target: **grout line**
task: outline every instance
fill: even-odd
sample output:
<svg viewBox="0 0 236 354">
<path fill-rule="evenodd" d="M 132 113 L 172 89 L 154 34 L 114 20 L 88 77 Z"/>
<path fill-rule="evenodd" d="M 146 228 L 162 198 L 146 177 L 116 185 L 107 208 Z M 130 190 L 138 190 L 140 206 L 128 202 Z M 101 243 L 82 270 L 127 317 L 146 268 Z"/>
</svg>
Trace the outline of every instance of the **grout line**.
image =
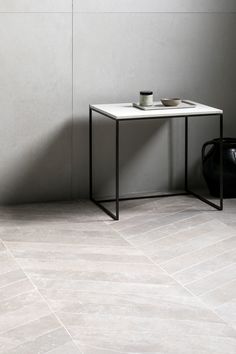
<svg viewBox="0 0 236 354">
<path fill-rule="evenodd" d="M 189 207 L 178 211 L 174 211 L 170 213 L 166 213 L 160 218 L 161 220 L 167 218 L 180 214 L 184 212 L 192 211 L 191 207 Z M 192 218 L 197 216 L 195 215 L 201 215 L 201 212 L 198 213 L 200 214 L 193 215 L 188 217 L 188 216 L 184 218 L 179 221 L 170 222 L 170 223 L 158 226 L 155 229 L 155 227 L 151 230 L 152 232 L 158 230 L 167 226 L 175 224 L 177 222 L 181 222 L 185 220 L 191 219 Z M 134 227 L 129 225 L 121 229 L 115 229 L 114 227 L 112 228 L 119 232 L 124 232 L 128 229 L 133 228 Z M 148 214 L 147 215 L 153 218 L 156 216 L 156 213 L 148 212 Z M 129 239 L 133 239 L 135 237 L 140 235 L 130 235 L 128 237 Z M 144 235 L 151 231 L 150 230 L 146 231 L 139 234 L 142 235 Z M 143 223 L 137 225 L 140 226 L 147 223 L 147 222 L 144 221 Z M 132 216 L 131 218 L 125 220 L 127 221 L 131 221 L 129 220 L 133 218 Z M 134 217 L 138 217 L 141 215 L 136 215 Z M 110 224 L 111 226 L 113 225 L 111 224 Z"/>
<path fill-rule="evenodd" d="M 61 350 L 59 349 L 61 349 L 70 342 L 65 342 L 65 343 L 61 345 L 56 348 L 51 349 L 50 350 L 43 353 L 43 354 L 47 354 L 54 353 L 55 351 L 55 349 Z M 80 348 L 78 348 L 75 342 L 72 342 L 79 351 L 79 353 L 77 354 L 83 354 Z M 69 352 L 68 354 L 70 354 Z"/>
<path fill-rule="evenodd" d="M 49 331 L 39 335 L 40 336 L 35 337 L 35 339 L 38 339 L 46 335 L 49 335 L 58 330 L 62 328 L 60 326 L 51 330 L 49 330 Z M 27 341 L 27 340 L 14 347 L 9 350 L 12 351 L 12 350 L 14 351 L 18 349 L 16 348 L 20 348 L 23 344 L 23 346 L 28 343 L 32 343 L 32 340 Z M 54 347 L 53 350 L 58 349 Z M 45 354 L 49 352 L 47 352 L 42 353 Z M 65 345 L 67 343 L 66 341 Z"/>
<path fill-rule="evenodd" d="M 171 278 L 172 278 L 173 281 L 178 284 L 184 289 L 185 289 L 187 293 L 188 293 L 195 299 L 199 302 L 207 309 L 216 315 L 216 317 L 220 319 L 224 323 L 231 328 L 235 330 L 232 325 L 227 322 L 226 320 L 219 316 L 219 315 L 215 310 L 211 308 L 200 298 L 193 293 L 191 291 L 178 281 L 170 274 L 163 268 L 159 265 L 157 264 L 142 251 L 144 255 L 145 256 L 157 267 L 158 267 Z M 134 248 L 138 249 L 136 246 L 131 243 L 132 242 L 126 241 L 129 242 Z M 123 237 L 121 233 L 119 233 L 121 237 Z"/>
<path fill-rule="evenodd" d="M 40 292 L 39 290 L 32 280 L 25 272 L 17 260 L 12 253 L 10 249 L 6 246 L 4 242 L 3 243 L 4 245 L 13 259 L 14 259 L 16 263 L 19 267 L 24 273 L 26 276 L 26 277 L 32 285 L 33 287 L 39 295 L 40 297 L 47 306 L 51 313 L 52 314 L 54 315 L 58 322 L 65 330 L 71 339 L 72 341 L 75 345 L 77 347 L 75 343 L 74 342 L 73 338 L 58 316 L 56 314 L 44 297 Z M 80 353 L 83 354 L 85 353 Z"/>
<path fill-rule="evenodd" d="M 209 293 L 211 292 L 215 292 L 214 291 L 223 287 L 226 285 L 230 284 L 231 283 L 236 282 L 236 278 L 234 279 L 233 279 L 229 281 L 222 283 L 221 285 L 214 288 L 203 293 L 197 296 L 200 296 L 198 297 L 204 296 Z"/>
<path fill-rule="evenodd" d="M 28 280 L 27 279 L 25 275 L 25 272 L 24 274 L 24 278 L 19 279 L 15 281 L 5 284 L 7 285 L 0 286 L 0 290 L 1 289 L 5 290 L 3 289 L 14 284 L 16 284 L 22 281 Z M 9 272 L 5 273 L 4 274 L 4 275 L 8 273 Z"/>
<path fill-rule="evenodd" d="M 164 266 L 167 265 L 178 258 L 180 258 L 184 256 L 193 254 L 193 253 L 201 251 L 210 247 L 218 244 L 219 243 L 224 242 L 227 240 L 232 239 L 230 238 L 235 238 L 235 236 L 230 236 L 230 233 L 227 237 L 217 241 L 218 242 L 216 242 L 212 244 L 207 245 L 209 246 L 204 246 L 200 248 L 194 250 L 190 252 L 184 253 L 180 255 L 176 256 L 172 258 L 167 261 L 161 262 L 160 264 Z M 181 270 L 175 272 L 170 274 L 174 274 L 182 271 L 183 270 L 190 268 L 188 267 L 186 267 Z M 229 252 L 227 251 L 225 252 L 219 254 L 219 255 L 212 257 L 207 260 L 209 260 L 218 256 L 224 253 Z M 192 265 L 190 267 L 192 267 L 198 264 L 205 262 L 204 260 L 203 262 L 199 262 Z M 155 254 L 151 256 L 151 257 L 155 257 Z M 213 232 L 211 231 L 210 231 L 208 232 Z"/>
<path fill-rule="evenodd" d="M 236 248 L 235 248 L 222 252 L 214 256 L 209 258 L 206 260 L 195 263 L 190 266 L 184 268 L 173 273 L 171 273 L 173 276 L 180 273 L 185 271 L 186 270 L 193 268 L 198 265 L 206 263 L 215 259 L 225 254 L 230 253 L 234 251 L 236 251 Z M 188 254 L 190 255 L 199 250 L 194 251 L 189 253 Z M 226 267 L 221 267 L 223 268 L 218 269 L 218 271 L 219 271 Z M 204 247 L 200 249 L 202 250 L 208 247 Z M 215 243 L 209 246 L 214 246 L 216 243 Z M 209 274 L 210 275 L 216 272 L 216 271 L 213 272 Z M 160 264 L 164 265 L 167 263 L 162 263 Z M 221 241 L 216 242 L 218 243 L 223 241 L 223 240 Z M 203 278 L 199 278 L 198 280 L 202 279 Z M 233 261 L 233 263 L 231 265 L 235 263 Z M 178 258 L 177 256 L 176 258 Z"/>
<path fill-rule="evenodd" d="M 189 254 L 195 253 L 196 251 L 200 251 L 204 249 L 226 240 L 227 240 L 235 236 L 233 236 L 229 234 L 228 236 L 218 241 L 211 244 L 211 243 L 206 246 L 201 247 L 194 250 L 190 252 L 190 251 L 180 254 L 182 255 L 175 256 L 171 258 L 166 261 L 162 261 L 160 264 L 165 265 L 174 260 L 177 258 L 188 255 Z M 171 237 L 174 233 L 160 238 L 155 241 L 151 241 L 153 242 L 151 243 L 156 242 L 158 243 L 159 240 L 162 240 L 168 237 Z M 182 247 L 185 241 L 181 242 L 175 246 L 177 246 L 177 248 Z M 203 235 L 207 235 L 213 232 L 214 230 L 201 234 Z M 153 257 L 157 257 L 155 253 L 151 255 L 148 256 Z M 196 237 L 192 237 L 188 239 L 190 240 L 194 240 L 195 238 Z M 146 244 L 142 245 L 138 246 L 140 247 L 144 247 L 145 249 Z M 179 230 L 182 231 L 187 230 L 185 229 L 183 230 Z M 146 245 L 149 246 L 149 243 Z M 225 234 L 224 236 L 226 236 Z M 156 263 L 158 264 L 160 263 Z M 190 230 L 191 232 L 191 229 Z"/>
<path fill-rule="evenodd" d="M 197 280 L 194 280 L 190 282 L 183 284 L 187 286 L 191 284 L 196 283 L 205 279 L 208 278 L 208 277 L 220 272 L 223 270 L 228 269 L 226 268 L 230 268 L 236 265 L 236 263 L 234 262 L 230 265 L 226 265 L 228 266 L 223 267 L 219 270 L 212 272 L 212 273 L 205 276 Z M 224 284 L 223 282 L 222 284 Z"/>
<path fill-rule="evenodd" d="M 80 344 L 86 347 L 88 347 L 92 349 L 96 349 L 108 351 L 109 349 L 109 354 L 114 354 L 112 353 L 116 354 L 116 353 L 120 354 L 118 353 L 123 354 L 128 354 L 131 352 L 118 351 L 115 349 L 110 349 L 98 346 L 94 346 L 86 343 L 84 344 Z M 87 328 L 86 327 L 83 327 L 83 328 Z M 78 341 L 77 339 L 74 340 Z M 91 327 L 87 327 L 88 328 L 89 328 Z M 79 349 L 81 350 L 80 347 Z"/>
<path fill-rule="evenodd" d="M 0 332 L 0 336 L 5 336 L 7 333 L 12 331 L 20 327 L 26 326 L 31 323 L 35 322 L 42 319 L 42 318 L 52 316 L 52 314 L 47 314 L 49 315 L 44 315 L 32 320 L 25 322 L 24 323 L 11 328 L 12 329 L 10 329 L 6 331 Z M 55 329 L 57 329 L 61 328 L 61 326 L 59 327 L 55 327 Z M 25 343 L 24 341 L 22 344 Z"/>
<path fill-rule="evenodd" d="M 227 304 L 231 303 L 232 302 L 236 302 L 236 296 L 234 296 L 229 300 L 228 300 L 225 302 L 219 305 L 215 306 L 214 307 L 215 310 L 219 310 L 219 309 Z M 233 282 L 236 280 L 232 281 Z"/>
<path fill-rule="evenodd" d="M 70 343 L 72 342 L 78 350 L 79 350 L 75 343 L 72 341 L 69 340 L 64 343 L 58 346 L 53 348 L 48 351 L 41 353 L 44 354 L 49 354 L 53 352 L 55 352 L 55 350 L 59 350 L 69 343 Z M 80 354 L 82 354 L 82 353 L 80 350 Z"/>
<path fill-rule="evenodd" d="M 139 236 L 145 235 L 150 232 L 157 231 L 158 231 L 162 232 L 162 228 L 164 229 L 165 227 L 173 225 L 179 222 L 181 222 L 180 223 L 184 221 L 189 220 L 198 216 L 202 214 L 196 214 L 196 215 L 182 219 L 179 221 L 175 221 L 168 224 L 163 225 L 159 227 L 153 229 L 137 235 L 133 235 L 130 237 L 124 236 L 125 239 L 133 241 L 132 240 Z M 167 234 L 162 237 L 158 239 L 146 242 L 143 245 L 142 243 L 142 247 L 148 246 L 152 244 L 153 243 L 158 242 L 158 241 L 176 234 L 177 233 L 182 232 L 189 229 L 191 231 L 191 229 L 195 228 L 197 226 L 193 226 L 191 227 L 189 228 L 189 227 L 178 230 L 175 231 L 169 234 Z M 211 222 L 216 219 L 212 219 L 203 222 L 199 225 L 203 225 L 207 223 Z M 117 232 L 122 232 L 126 230 L 124 229 Z M 168 216 L 172 216 L 174 214 L 172 214 Z M 182 212 L 185 211 L 184 209 Z"/>
<path fill-rule="evenodd" d="M 35 289 L 33 288 L 30 290 L 29 290 L 19 293 L 16 295 L 11 296 L 6 298 L 7 299 L 1 299 L 1 302 L 11 300 L 15 298 L 23 295 L 26 294 L 32 293 Z M 28 279 L 29 278 L 25 279 L 28 280 Z M 14 312 L 13 310 L 12 312 Z"/>
<path fill-rule="evenodd" d="M 182 255 L 175 256 L 166 261 L 160 263 L 160 265 L 164 266 L 172 261 L 182 257 L 182 256 L 191 255 L 191 254 L 196 252 L 201 251 L 209 247 L 211 247 L 218 243 L 225 241 L 233 237 L 229 235 L 228 236 L 214 243 L 211 243 L 206 246 L 201 247 L 194 250 L 190 252 L 186 252 L 181 254 Z M 158 257 L 154 254 L 152 255 L 149 256 L 151 257 Z M 202 235 L 206 235 L 209 233 L 205 233 Z M 213 231 L 209 231 L 210 234 Z M 194 240 L 194 238 L 191 238 L 191 240 Z M 197 263 L 193 265 L 193 266 L 197 264 L 200 264 L 198 263 Z M 187 267 L 183 269 L 186 269 L 190 267 L 188 267 Z M 204 263 L 205 262 L 200 262 L 200 263 Z M 178 271 L 176 272 L 180 272 L 182 271 Z M 173 274 L 175 273 L 171 273 L 169 274 Z M 159 264 L 158 262 L 157 264 Z"/>
</svg>

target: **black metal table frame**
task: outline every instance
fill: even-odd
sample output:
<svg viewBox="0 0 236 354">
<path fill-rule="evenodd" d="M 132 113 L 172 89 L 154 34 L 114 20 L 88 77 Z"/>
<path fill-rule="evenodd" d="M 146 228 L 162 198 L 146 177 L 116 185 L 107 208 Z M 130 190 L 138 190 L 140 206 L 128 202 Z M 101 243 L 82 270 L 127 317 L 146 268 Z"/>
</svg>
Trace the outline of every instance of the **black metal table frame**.
<svg viewBox="0 0 236 354">
<path fill-rule="evenodd" d="M 89 158 L 90 178 L 89 176 L 90 184 L 90 199 L 108 215 L 115 220 L 119 220 L 119 201 L 152 198 L 167 197 L 185 195 L 192 195 L 199 199 L 203 202 L 209 205 L 218 210 L 223 210 L 223 113 L 221 114 L 211 113 L 213 114 L 200 114 L 185 116 L 187 115 L 179 116 L 167 116 L 163 117 L 155 116 L 148 117 L 126 118 L 118 119 L 120 118 L 115 118 L 90 106 L 89 109 Z M 119 164 L 120 160 L 119 155 L 120 155 L 119 148 L 120 143 L 119 138 L 120 134 L 119 129 L 119 125 L 121 121 L 138 120 L 161 119 L 168 119 L 170 118 L 185 118 L 185 192 L 181 193 L 162 194 L 154 195 L 130 197 L 125 198 L 120 196 L 119 191 Z M 220 196 L 219 198 L 220 204 L 218 205 L 190 190 L 188 184 L 188 118 L 191 117 L 198 117 L 209 116 L 214 116 L 219 117 L 220 121 Z M 93 124 L 92 113 L 93 111 L 104 116 L 109 118 L 115 121 L 116 137 L 116 147 L 115 182 L 115 199 L 96 200 L 93 196 Z M 101 204 L 107 202 L 115 202 L 115 214 Z"/>
</svg>

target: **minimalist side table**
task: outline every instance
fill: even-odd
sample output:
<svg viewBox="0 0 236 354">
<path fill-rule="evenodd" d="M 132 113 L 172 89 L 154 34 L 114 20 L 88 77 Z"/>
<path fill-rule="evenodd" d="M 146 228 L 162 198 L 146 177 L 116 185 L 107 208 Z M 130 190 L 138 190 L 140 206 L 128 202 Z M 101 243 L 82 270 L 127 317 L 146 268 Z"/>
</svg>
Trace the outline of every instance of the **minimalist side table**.
<svg viewBox="0 0 236 354">
<path fill-rule="evenodd" d="M 151 110 L 147 111 L 135 109 L 131 103 L 107 104 L 89 105 L 89 123 L 90 171 L 90 199 L 113 219 L 115 220 L 119 220 L 119 202 L 122 200 L 126 200 L 167 196 L 173 196 L 187 194 L 192 195 L 216 209 L 221 211 L 223 208 L 223 111 L 219 109 L 197 103 L 195 102 L 187 101 L 194 104 L 194 106 L 187 108 L 173 108 L 162 110 Z M 168 194 L 126 198 L 121 198 L 119 192 L 119 134 L 119 128 L 123 121 L 128 121 L 156 119 L 162 119 L 165 118 L 184 118 L 185 120 L 185 192 L 183 193 Z M 219 119 L 221 148 L 220 149 L 220 191 L 219 206 L 202 196 L 197 194 L 189 189 L 188 184 L 188 117 L 193 117 L 197 118 L 203 116 L 214 116 Z M 116 168 L 115 177 L 115 199 L 103 200 L 95 200 L 93 193 L 93 119 L 92 115 L 93 111 L 98 113 L 105 117 L 114 121 L 116 133 L 116 143 L 115 164 Z M 106 207 L 102 203 L 115 201 L 116 209 L 115 213 L 112 212 Z"/>
</svg>

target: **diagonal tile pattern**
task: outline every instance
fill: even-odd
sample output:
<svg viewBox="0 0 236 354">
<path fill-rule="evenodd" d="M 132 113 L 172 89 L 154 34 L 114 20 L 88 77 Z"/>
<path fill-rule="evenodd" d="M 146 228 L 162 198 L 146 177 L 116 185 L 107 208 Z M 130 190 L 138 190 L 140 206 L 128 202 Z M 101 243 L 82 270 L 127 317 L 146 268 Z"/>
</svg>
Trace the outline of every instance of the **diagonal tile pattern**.
<svg viewBox="0 0 236 354">
<path fill-rule="evenodd" d="M 0 244 L 0 352 L 7 354 L 63 354 L 112 354 L 116 353 L 151 354 L 234 354 L 236 350 L 236 231 L 234 217 L 236 210 L 236 200 L 227 200 L 224 212 L 214 211 L 195 199 L 183 195 L 183 197 L 130 201 L 122 202 L 121 220 L 117 222 L 112 221 L 91 203 L 86 201 L 18 206 L 1 209 Z"/>
</svg>

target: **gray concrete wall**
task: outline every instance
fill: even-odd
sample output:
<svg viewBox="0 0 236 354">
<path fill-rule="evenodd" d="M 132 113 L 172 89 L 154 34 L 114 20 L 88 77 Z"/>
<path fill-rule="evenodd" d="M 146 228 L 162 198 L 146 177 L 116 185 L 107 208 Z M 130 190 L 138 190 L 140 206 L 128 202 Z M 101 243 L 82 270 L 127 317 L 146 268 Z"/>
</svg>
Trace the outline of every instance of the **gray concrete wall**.
<svg viewBox="0 0 236 354">
<path fill-rule="evenodd" d="M 179 0 L 171 1 L 161 0 L 51 0 L 0 0 L 0 104 L 1 120 L 0 139 L 1 143 L 0 158 L 0 204 L 10 203 L 66 199 L 88 196 L 88 103 L 136 101 L 140 89 L 153 89 L 157 97 L 174 95 L 221 107 L 225 110 L 225 135 L 236 136 L 236 128 L 234 108 L 236 80 L 235 68 L 236 56 L 235 34 L 236 30 L 236 4 L 234 0 L 222 1 L 211 0 L 199 1 Z M 121 190 L 122 194 L 181 188 L 183 175 L 183 122 L 160 122 L 125 123 L 121 130 Z M 96 138 L 99 146 L 96 152 L 100 167 L 96 169 L 97 187 L 106 194 L 110 194 L 113 186 L 113 126 L 98 118 Z M 202 117 L 201 122 L 193 121 L 190 128 L 191 154 L 191 170 L 195 181 L 200 182 L 199 152 L 202 142 L 217 135 L 216 122 Z"/>
</svg>

